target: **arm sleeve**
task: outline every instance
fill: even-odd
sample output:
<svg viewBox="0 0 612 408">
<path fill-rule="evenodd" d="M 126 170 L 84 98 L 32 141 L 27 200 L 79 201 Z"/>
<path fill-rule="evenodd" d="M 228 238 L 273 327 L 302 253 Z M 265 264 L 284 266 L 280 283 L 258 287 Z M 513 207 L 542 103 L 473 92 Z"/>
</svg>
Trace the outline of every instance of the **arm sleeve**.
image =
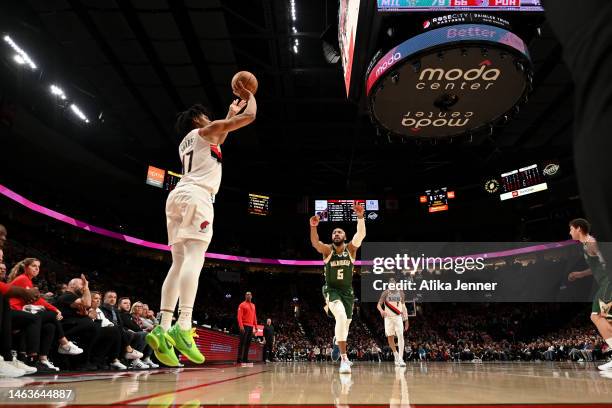
<svg viewBox="0 0 612 408">
<path fill-rule="evenodd" d="M 242 312 L 242 304 L 240 304 L 238 308 L 237 317 L 238 324 L 240 329 L 243 329 Z"/>
<path fill-rule="evenodd" d="M 46 310 L 52 311 L 56 313 L 60 312 L 59 311 L 56 307 L 47 302 L 45 299 L 41 298 L 40 298 L 33 304 L 37 305 L 44 306 Z"/>
<path fill-rule="evenodd" d="M 352 244 L 357 248 L 360 247 L 362 242 L 366 235 L 365 220 L 364 218 L 358 218 L 357 221 L 357 231 L 354 236 L 352 240 Z"/>
<path fill-rule="evenodd" d="M 257 325 L 256 308 L 254 304 L 253 306 L 253 325 L 255 329 L 255 332 L 257 329 Z"/>
</svg>

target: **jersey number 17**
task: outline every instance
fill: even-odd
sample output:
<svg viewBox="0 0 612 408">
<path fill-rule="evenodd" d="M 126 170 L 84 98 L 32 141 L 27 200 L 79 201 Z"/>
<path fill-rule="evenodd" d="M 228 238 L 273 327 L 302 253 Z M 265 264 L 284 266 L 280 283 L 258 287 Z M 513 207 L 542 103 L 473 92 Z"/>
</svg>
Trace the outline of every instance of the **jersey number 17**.
<svg viewBox="0 0 612 408">
<path fill-rule="evenodd" d="M 182 170 L 183 175 L 190 172 L 192 168 L 193 156 L 194 151 L 191 151 L 183 155 L 182 160 L 182 166 L 183 172 Z M 187 157 L 188 155 L 188 166 L 186 167 L 185 165 Z"/>
</svg>

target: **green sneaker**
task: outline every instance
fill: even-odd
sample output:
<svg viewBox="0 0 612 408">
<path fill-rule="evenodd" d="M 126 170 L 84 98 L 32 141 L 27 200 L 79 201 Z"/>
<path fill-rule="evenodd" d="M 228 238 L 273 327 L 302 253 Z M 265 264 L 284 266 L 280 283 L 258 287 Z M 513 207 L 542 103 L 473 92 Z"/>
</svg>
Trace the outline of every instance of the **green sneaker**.
<svg viewBox="0 0 612 408">
<path fill-rule="evenodd" d="M 146 342 L 153 350 L 158 360 L 166 366 L 175 367 L 179 367 L 179 361 L 173 348 L 175 343 L 174 340 L 161 326 L 157 325 L 145 338 Z"/>
<path fill-rule="evenodd" d="M 183 330 L 175 323 L 168 331 L 168 335 L 173 339 L 175 348 L 182 354 L 194 363 L 200 364 L 204 362 L 205 358 L 201 353 L 193 340 L 197 336 L 195 328 Z"/>
</svg>

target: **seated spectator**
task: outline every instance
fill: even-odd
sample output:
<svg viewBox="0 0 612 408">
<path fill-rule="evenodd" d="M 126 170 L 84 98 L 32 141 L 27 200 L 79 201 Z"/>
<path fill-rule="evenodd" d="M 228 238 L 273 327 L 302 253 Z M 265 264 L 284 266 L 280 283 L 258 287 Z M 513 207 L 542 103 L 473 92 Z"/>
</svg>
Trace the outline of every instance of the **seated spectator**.
<svg viewBox="0 0 612 408">
<path fill-rule="evenodd" d="M 121 348 L 122 352 L 125 352 L 124 357 L 127 360 L 133 360 L 142 358 L 143 354 L 139 351 L 132 348 L 131 343 L 133 340 L 133 333 L 124 327 L 120 316 L 119 311 L 116 307 L 117 299 L 117 294 L 113 291 L 107 291 L 104 295 L 104 302 L 100 307 L 105 316 L 114 326 L 119 328 L 121 332 Z"/>
<path fill-rule="evenodd" d="M 142 318 L 148 321 L 153 327 L 159 324 L 159 322 L 157 319 L 153 310 L 150 310 L 148 304 L 143 304 L 143 309 Z"/>
<path fill-rule="evenodd" d="M 0 281 L 0 377 L 19 377 L 25 375 L 27 369 L 27 373 L 31 373 L 36 371 L 33 367 L 27 366 L 12 356 L 12 312 L 9 305 L 9 299 L 16 298 L 20 298 L 26 302 L 35 302 L 40 296 L 38 289 L 28 289 L 12 286 Z"/>
<path fill-rule="evenodd" d="M 125 328 L 133 333 L 134 342 L 132 343 L 133 347 L 143 353 L 144 357 L 143 359 L 134 359 L 132 363 L 132 368 L 140 369 L 153 368 L 158 364 L 153 363 L 150 358 L 153 352 L 153 351 L 146 343 L 145 339 L 147 334 L 136 322 L 130 312 L 131 310 L 131 299 L 124 297 L 119 299 L 119 313 L 122 323 Z"/>
<path fill-rule="evenodd" d="M 92 305 L 90 311 L 90 316 L 94 321 L 99 322 L 102 328 L 108 328 L 114 331 L 115 335 L 114 348 L 111 348 L 108 357 L 111 362 L 109 367 L 120 370 L 125 370 L 128 368 L 118 360 L 121 353 L 122 337 L 121 331 L 119 327 L 115 327 L 113 323 L 109 320 L 106 317 L 99 307 L 101 303 L 101 297 L 100 292 L 91 292 L 92 296 Z"/>
<path fill-rule="evenodd" d="M 87 371 L 94 371 L 106 366 L 105 361 L 107 356 L 115 345 L 115 333 L 111 330 L 106 330 L 95 324 L 93 320 L 88 316 L 88 311 L 91 307 L 91 295 L 88 282 L 84 275 L 79 278 L 72 279 L 68 284 L 68 289 L 58 300 L 58 307 L 64 317 L 62 321 L 63 328 L 66 336 L 79 338 L 81 343 L 84 347 L 85 364 L 80 368 Z"/>
<path fill-rule="evenodd" d="M 6 265 L 2 262 L 0 262 L 0 282 L 6 282 L 6 277 L 7 269 Z"/>
<path fill-rule="evenodd" d="M 35 313 L 37 318 L 41 319 L 41 327 L 51 323 L 54 327 L 55 337 L 59 343 L 57 351 L 61 354 L 72 355 L 82 354 L 83 350 L 67 339 L 64 333 L 60 322 L 63 318 L 61 312 L 54 306 L 50 304 L 41 297 L 35 302 L 31 304 L 26 304 L 22 299 L 16 298 L 11 299 L 10 304 L 12 309 L 18 311 L 28 310 L 32 313 Z M 35 258 L 26 258 L 15 265 L 11 271 L 8 280 L 11 285 L 18 286 L 28 289 L 34 287 L 32 280 L 38 276 L 40 271 L 40 261 Z M 41 350 L 39 357 L 42 363 L 52 370 L 56 369 L 47 357 L 51 344 L 46 342 L 41 342 Z M 53 339 L 52 335 L 49 339 Z"/>
<path fill-rule="evenodd" d="M 132 306 L 130 312 L 134 321 L 143 331 L 150 332 L 154 327 L 153 323 L 145 318 L 143 311 L 144 309 L 142 302 L 135 302 Z"/>
</svg>

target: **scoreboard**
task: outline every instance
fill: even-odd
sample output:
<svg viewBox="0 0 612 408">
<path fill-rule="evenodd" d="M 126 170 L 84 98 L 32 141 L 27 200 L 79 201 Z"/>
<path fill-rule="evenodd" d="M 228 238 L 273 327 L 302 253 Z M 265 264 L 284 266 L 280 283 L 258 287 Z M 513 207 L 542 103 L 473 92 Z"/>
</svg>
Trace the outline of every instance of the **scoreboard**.
<svg viewBox="0 0 612 408">
<path fill-rule="evenodd" d="M 148 168 L 147 173 L 146 184 L 162 189 L 166 191 L 172 191 L 180 180 L 183 175 L 167 170 L 163 169 L 150 165 Z"/>
<path fill-rule="evenodd" d="M 375 220 L 380 217 L 378 200 L 358 200 L 315 200 L 315 215 L 319 216 L 321 222 L 347 222 L 356 221 L 357 218 L 352 208 L 354 204 L 359 204 L 365 208 L 365 212 L 364 216 L 369 220 Z"/>
<path fill-rule="evenodd" d="M 500 186 L 501 190 L 500 199 L 502 201 L 519 197 L 548 189 L 548 184 L 544 181 L 544 177 L 540 168 L 536 163 L 522 168 L 501 174 L 501 181 Z"/>
<path fill-rule="evenodd" d="M 377 0 L 378 11 L 386 12 L 393 11 L 428 12 L 451 11 L 530 11 L 540 12 L 544 11 L 540 0 Z"/>
<path fill-rule="evenodd" d="M 269 215 L 269 209 L 270 197 L 268 196 L 261 195 L 249 193 L 249 202 L 248 213 L 252 215 L 256 215 L 265 216 Z"/>
<path fill-rule="evenodd" d="M 430 213 L 445 211 L 449 209 L 448 203 L 448 199 L 455 199 L 455 191 L 448 191 L 448 187 L 443 187 L 443 188 L 427 190 L 425 191 L 425 195 L 420 196 L 419 199 L 420 203 L 427 205 L 429 214 Z"/>
</svg>

